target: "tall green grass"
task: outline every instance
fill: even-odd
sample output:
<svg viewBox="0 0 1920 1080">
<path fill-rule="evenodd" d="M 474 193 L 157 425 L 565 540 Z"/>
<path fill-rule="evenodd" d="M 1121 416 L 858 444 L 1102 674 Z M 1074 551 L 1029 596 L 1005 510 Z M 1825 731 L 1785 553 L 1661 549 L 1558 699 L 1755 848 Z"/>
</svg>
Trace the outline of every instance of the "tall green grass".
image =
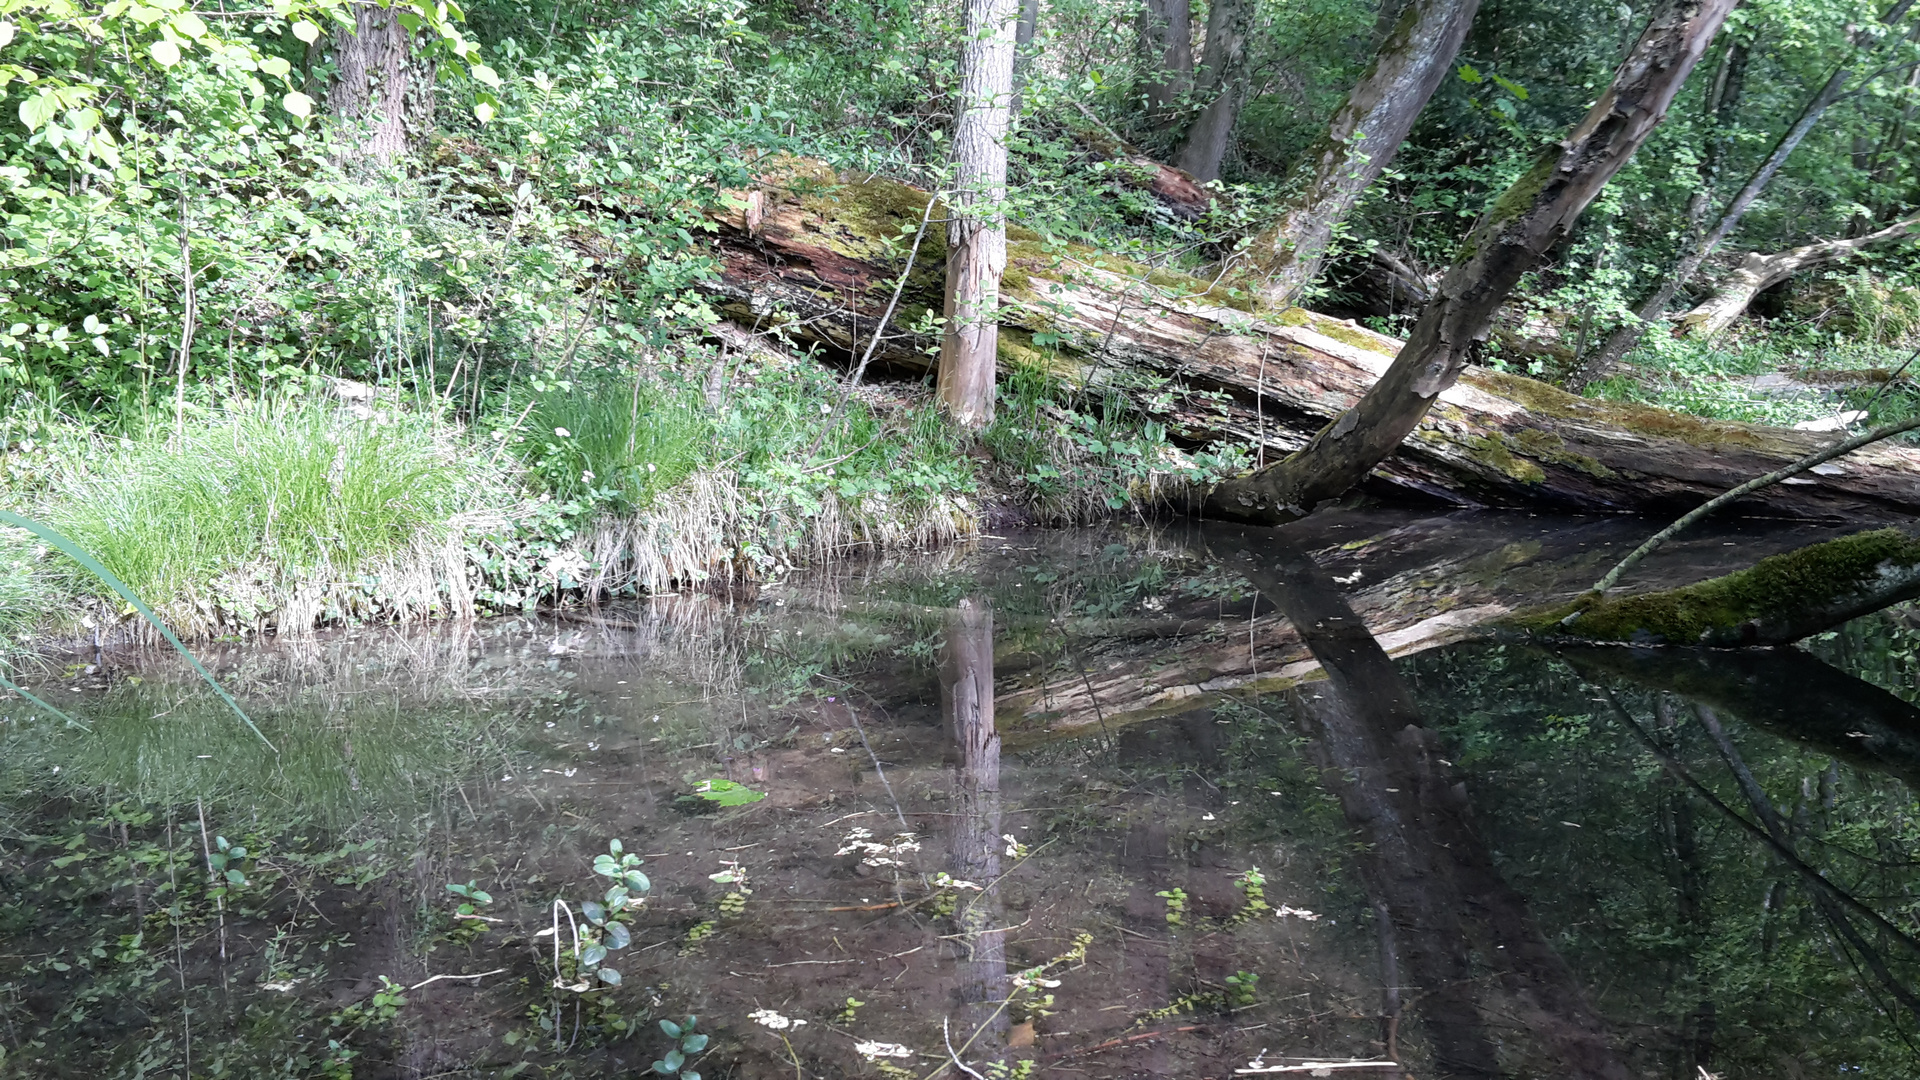
<svg viewBox="0 0 1920 1080">
<path fill-rule="evenodd" d="M 590 378 L 542 395 L 529 413 L 523 453 L 546 491 L 561 501 L 602 502 L 618 513 L 630 513 L 651 505 L 657 495 L 684 481 L 701 463 L 708 451 L 711 424 L 693 395 L 638 376 L 627 379 L 607 376 Z"/>
<path fill-rule="evenodd" d="M 95 457 L 70 471 L 48 491 L 43 516 L 113 572 L 177 626 L 201 632 L 228 616 L 243 622 L 285 605 L 295 590 L 346 583 L 396 597 L 393 592 L 434 591 L 432 557 L 451 540 L 456 515 L 503 500 L 501 472 L 423 417 L 394 411 L 356 420 L 322 399 L 285 399 L 241 406 L 186 426 L 178 435 L 158 430 L 144 437 L 99 443 Z M 98 582 L 76 574 L 66 585 L 72 593 L 111 599 Z"/>
</svg>

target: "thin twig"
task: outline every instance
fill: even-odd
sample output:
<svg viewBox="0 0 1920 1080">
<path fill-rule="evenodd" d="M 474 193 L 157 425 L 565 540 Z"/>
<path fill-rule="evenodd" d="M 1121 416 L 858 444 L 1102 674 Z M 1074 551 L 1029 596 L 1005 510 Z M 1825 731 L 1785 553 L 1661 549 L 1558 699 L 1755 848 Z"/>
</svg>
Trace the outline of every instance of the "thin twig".
<svg viewBox="0 0 1920 1080">
<path fill-rule="evenodd" d="M 507 968 L 500 968 L 492 971 L 477 974 L 461 975 L 444 974 L 432 976 L 420 982 L 409 987 L 409 990 L 418 990 L 434 982 L 442 980 L 465 980 L 478 979 L 507 972 Z"/>
<path fill-rule="evenodd" d="M 1737 498 L 1779 482 L 1864 446 L 1920 427 L 1920 415 L 1906 420 L 1876 428 L 1802 458 L 1785 467 L 1746 482 L 1712 499 L 1686 514 L 1650 538 L 1623 559 L 1592 587 L 1591 593 L 1603 594 L 1615 586 L 1624 573 L 1665 542 L 1692 524 Z"/>
</svg>

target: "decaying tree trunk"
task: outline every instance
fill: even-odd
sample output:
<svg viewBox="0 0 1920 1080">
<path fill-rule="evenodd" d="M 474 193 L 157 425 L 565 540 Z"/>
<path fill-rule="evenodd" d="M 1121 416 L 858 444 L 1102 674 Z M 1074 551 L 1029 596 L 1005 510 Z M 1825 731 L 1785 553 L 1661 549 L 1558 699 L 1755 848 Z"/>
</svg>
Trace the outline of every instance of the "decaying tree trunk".
<svg viewBox="0 0 1920 1080">
<path fill-rule="evenodd" d="M 1678 319 L 1674 333 L 1680 336 L 1709 337 L 1719 334 L 1741 316 L 1759 293 L 1801 271 L 1850 259 L 1874 246 L 1903 240 L 1920 228 L 1920 215 L 1896 222 L 1874 232 L 1853 239 L 1816 242 L 1782 252 L 1767 254 L 1752 252 L 1744 256 L 1731 273 L 1720 281 L 1712 295 Z"/>
<path fill-rule="evenodd" d="M 1335 227 L 1346 217 L 1368 186 L 1381 174 L 1407 137 L 1419 113 L 1449 70 L 1478 9 L 1479 0 L 1410 0 L 1371 66 L 1333 118 L 1327 133 L 1302 162 L 1291 181 L 1298 191 L 1275 224 L 1255 238 L 1237 275 L 1260 289 L 1270 303 L 1291 305 L 1318 273 Z"/>
<path fill-rule="evenodd" d="M 1084 147 L 1100 158 L 1124 164 L 1127 168 L 1116 170 L 1118 182 L 1148 190 L 1177 217 L 1192 220 L 1206 212 L 1214 200 L 1215 193 L 1184 171 L 1157 161 L 1113 131 L 1083 104 L 1076 103 L 1076 115 L 1065 115 L 1059 119 L 1081 142 Z"/>
<path fill-rule="evenodd" d="M 1530 170 L 1489 207 L 1439 286 L 1394 362 L 1353 408 L 1320 432 L 1300 451 L 1252 475 L 1222 484 L 1205 502 L 1208 514 L 1267 524 L 1303 515 L 1317 503 L 1340 496 L 1362 482 L 1414 432 L 1442 392 L 1455 384 L 1491 327 L 1493 316 L 1522 276 L 1571 229 L 1578 217 L 1659 123 L 1686 77 L 1714 37 L 1737 0 L 1673 0 L 1660 9 L 1623 64 L 1615 80 L 1566 139 L 1546 147 Z"/>
<path fill-rule="evenodd" d="M 353 6 L 355 30 L 334 35 L 334 52 L 338 72 L 327 98 L 329 110 L 337 117 L 366 124 L 370 129 L 360 151 L 384 165 L 422 146 L 434 123 L 434 64 L 415 58 L 410 31 L 399 21 L 400 8 L 361 4 Z"/>
<path fill-rule="evenodd" d="M 961 65 L 960 107 L 953 138 L 955 189 L 949 218 L 944 331 L 939 363 L 938 398 L 947 414 L 962 427 L 981 428 L 993 420 L 1000 284 L 1007 257 L 1005 215 L 1007 156 L 1006 139 L 1012 93 L 1018 0 L 968 0 Z"/>
<path fill-rule="evenodd" d="M 1195 92 L 1206 103 L 1189 127 L 1175 156 L 1175 165 L 1203 183 L 1218 179 L 1246 91 L 1246 41 L 1253 0 L 1213 0 L 1209 10 L 1201 67 Z"/>
<path fill-rule="evenodd" d="M 1920 596 L 1920 542 L 1891 527 L 1829 541 L 1761 560 L 1750 568 L 1680 588 L 1616 598 L 1588 593 L 1567 606 L 1539 611 L 1515 620 L 1515 626 L 1551 638 L 1627 643 L 1744 647 L 1789 644 L 1861 616 Z"/>
<path fill-rule="evenodd" d="M 1126 392 L 1185 445 L 1233 444 L 1275 457 L 1292 451 L 1353 406 L 1388 368 L 1402 343 L 1343 322 L 1295 310 L 1255 312 L 1207 282 L 1014 231 L 1000 317 L 1002 361 L 1042 367 L 1060 378 Z M 1410 436 L 1371 472 L 1365 487 L 1377 494 L 1457 505 L 1519 506 L 1577 512 L 1675 514 L 1822 447 L 1819 434 L 1697 418 L 1648 407 L 1583 399 L 1523 377 L 1472 370 L 1444 392 Z M 818 164 L 789 160 L 764 167 L 760 211 L 750 231 L 745 197 L 716 213 L 714 303 L 731 320 L 858 357 L 871 345 L 878 313 L 886 309 L 907 254 L 900 234 L 911 234 L 927 211 L 927 194 L 892 181 L 840 178 Z M 1794 518 L 1888 521 L 1920 512 L 1920 452 L 1882 444 L 1758 493 L 1730 512 Z M 939 260 L 919 259 L 873 363 L 898 372 L 924 372 L 933 341 L 910 331 L 943 303 Z"/>
</svg>

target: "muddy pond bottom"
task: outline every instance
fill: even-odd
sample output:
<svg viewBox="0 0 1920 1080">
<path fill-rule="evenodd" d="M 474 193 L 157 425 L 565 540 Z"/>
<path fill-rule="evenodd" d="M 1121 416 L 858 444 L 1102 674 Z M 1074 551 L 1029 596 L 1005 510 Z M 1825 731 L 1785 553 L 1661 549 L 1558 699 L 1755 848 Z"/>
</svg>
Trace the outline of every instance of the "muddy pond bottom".
<svg viewBox="0 0 1920 1080">
<path fill-rule="evenodd" d="M 550 617 L 209 648 L 201 655 L 261 730 L 258 738 L 190 670 L 155 653 L 58 656 L 30 688 L 66 717 L 10 697 L 0 715 L 0 1077 L 1240 1077 L 1911 1077 L 1920 1074 L 1920 870 L 1914 787 L 1920 776 L 1920 636 L 1904 611 L 1883 612 L 1795 649 L 1719 653 L 1611 648 L 1550 651 L 1479 637 L 1486 618 L 1577 592 L 1646 531 L 1635 522 L 1341 513 L 1275 537 L 1120 527 L 993 539 L 936 554 L 874 560 L 743 591 L 661 597 Z M 1730 526 L 1675 545 L 1645 567 L 1647 588 L 1696 579 L 1826 534 Z"/>
</svg>

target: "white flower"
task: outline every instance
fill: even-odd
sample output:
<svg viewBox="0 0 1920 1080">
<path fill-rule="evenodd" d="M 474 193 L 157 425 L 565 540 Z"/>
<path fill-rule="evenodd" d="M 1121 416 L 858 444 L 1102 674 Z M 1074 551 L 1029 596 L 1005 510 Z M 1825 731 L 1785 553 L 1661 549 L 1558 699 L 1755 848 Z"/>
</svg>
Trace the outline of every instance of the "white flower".
<svg viewBox="0 0 1920 1080">
<path fill-rule="evenodd" d="M 855 1051 L 870 1061 L 883 1057 L 892 1057 L 905 1058 L 913 1056 L 913 1051 L 903 1045 L 873 1041 L 864 1041 L 856 1044 Z"/>
<path fill-rule="evenodd" d="M 787 1017 L 771 1009 L 760 1009 L 749 1015 L 750 1019 L 772 1030 L 779 1031 L 806 1025 L 807 1020 Z"/>
<path fill-rule="evenodd" d="M 897 834 L 890 844 L 877 843 L 867 839 L 873 835 L 868 829 L 856 827 L 847 834 L 842 847 L 834 854 L 839 855 L 859 853 L 864 856 L 863 861 L 866 865 L 876 867 L 905 865 L 897 860 L 889 857 L 920 850 L 921 846 L 914 834 L 908 833 Z"/>
</svg>

